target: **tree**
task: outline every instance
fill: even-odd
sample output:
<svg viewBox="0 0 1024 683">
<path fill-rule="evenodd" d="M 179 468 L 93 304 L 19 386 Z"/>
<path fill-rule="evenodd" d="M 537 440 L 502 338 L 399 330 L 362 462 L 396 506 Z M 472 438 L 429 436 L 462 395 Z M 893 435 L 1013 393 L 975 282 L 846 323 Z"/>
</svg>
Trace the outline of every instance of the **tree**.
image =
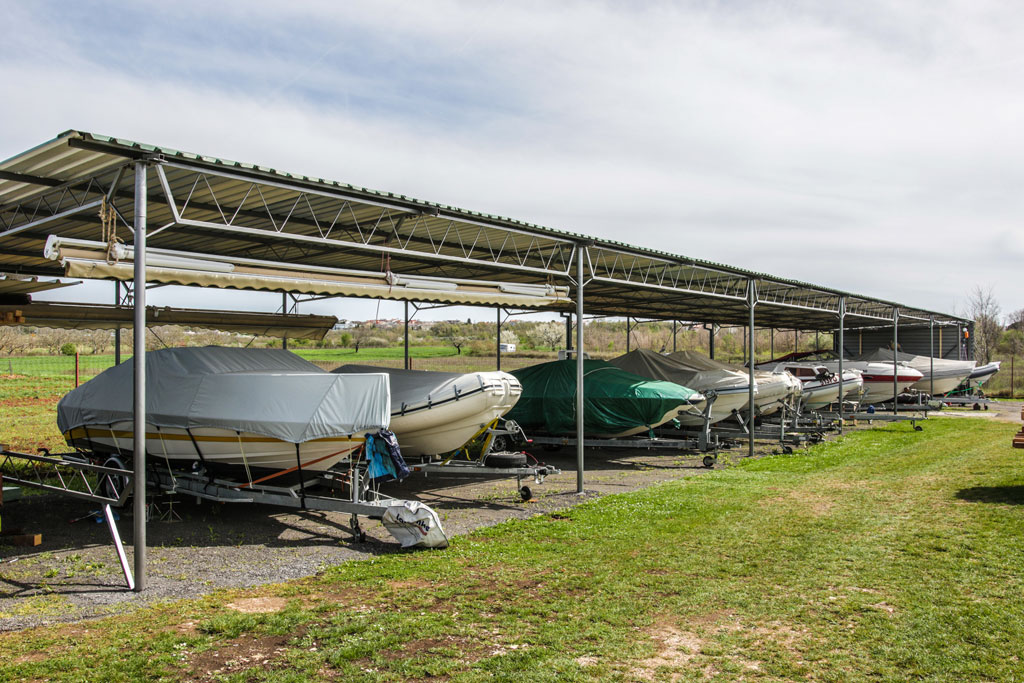
<svg viewBox="0 0 1024 683">
<path fill-rule="evenodd" d="M 503 344 L 511 344 L 518 345 L 519 341 L 518 336 L 512 330 L 508 329 L 503 329 L 500 334 L 499 342 Z"/>
<path fill-rule="evenodd" d="M 563 339 L 565 332 L 564 326 L 558 322 L 554 321 L 549 321 L 538 325 L 533 329 L 529 336 L 531 342 L 535 347 L 548 346 L 554 351 L 559 342 Z"/>
<path fill-rule="evenodd" d="M 997 346 L 1002 329 L 999 319 L 1000 307 L 996 301 L 992 287 L 984 288 L 977 284 L 969 294 L 967 304 L 968 316 L 974 320 L 974 345 L 976 358 L 982 365 L 991 362 L 991 357 Z"/>
<path fill-rule="evenodd" d="M 462 346 L 468 341 L 468 337 L 463 332 L 461 325 L 454 323 L 439 323 L 433 327 L 433 332 L 436 337 L 449 343 L 457 350 L 457 354 L 461 355 Z"/>
</svg>

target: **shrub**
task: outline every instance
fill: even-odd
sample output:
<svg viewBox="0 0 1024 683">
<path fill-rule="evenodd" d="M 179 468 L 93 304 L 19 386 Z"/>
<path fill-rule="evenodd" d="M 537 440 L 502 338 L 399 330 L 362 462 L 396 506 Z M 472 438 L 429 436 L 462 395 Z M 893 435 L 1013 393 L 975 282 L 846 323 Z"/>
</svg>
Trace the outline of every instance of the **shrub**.
<svg viewBox="0 0 1024 683">
<path fill-rule="evenodd" d="M 78 351 L 77 346 L 73 343 L 69 342 L 62 345 L 59 350 L 59 353 L 64 356 L 72 356 L 76 355 Z"/>
</svg>

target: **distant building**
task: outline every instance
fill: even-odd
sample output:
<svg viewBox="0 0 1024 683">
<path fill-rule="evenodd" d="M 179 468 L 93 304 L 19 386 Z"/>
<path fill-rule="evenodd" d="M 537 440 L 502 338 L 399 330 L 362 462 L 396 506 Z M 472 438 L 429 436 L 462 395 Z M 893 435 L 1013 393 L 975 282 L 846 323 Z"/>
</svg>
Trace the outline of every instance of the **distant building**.
<svg viewBox="0 0 1024 683">
<path fill-rule="evenodd" d="M 505 353 L 512 353 L 516 352 L 517 345 L 514 343 L 500 343 L 499 348 L 500 352 Z"/>
</svg>

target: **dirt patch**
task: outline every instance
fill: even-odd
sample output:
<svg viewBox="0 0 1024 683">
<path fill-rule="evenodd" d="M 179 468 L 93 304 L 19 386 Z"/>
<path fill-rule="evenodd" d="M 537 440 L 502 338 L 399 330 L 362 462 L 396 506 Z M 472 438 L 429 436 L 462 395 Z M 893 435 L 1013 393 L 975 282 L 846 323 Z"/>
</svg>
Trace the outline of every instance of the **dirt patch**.
<svg viewBox="0 0 1024 683">
<path fill-rule="evenodd" d="M 287 606 L 287 599 L 278 597 L 256 597 L 252 598 L 243 598 L 227 604 L 226 606 L 239 612 L 256 614 L 259 613 L 273 613 L 282 611 Z"/>
<path fill-rule="evenodd" d="M 388 580 L 387 584 L 391 589 L 399 591 L 413 589 L 428 589 L 437 587 L 438 583 L 433 582 L 420 579 L 409 579 L 407 580 Z"/>
<path fill-rule="evenodd" d="M 393 661 L 399 659 L 413 658 L 420 654 L 442 649 L 454 649 L 459 653 L 457 660 L 467 663 L 477 661 L 483 653 L 483 648 L 479 643 L 466 638 L 454 636 L 449 636 L 442 638 L 424 638 L 403 643 L 400 648 L 385 651 L 381 654 L 386 660 Z"/>
<path fill-rule="evenodd" d="M 774 643 L 791 654 L 800 654 L 804 648 L 804 643 L 808 637 L 809 632 L 805 629 L 795 629 L 780 622 L 771 622 L 764 625 L 751 628 L 750 632 L 754 634 L 760 643 L 770 642 Z"/>
<path fill-rule="evenodd" d="M 264 666 L 278 657 L 287 649 L 287 645 L 292 636 L 262 636 L 264 637 L 241 638 L 221 648 L 197 654 L 190 662 L 188 668 L 195 680 L 202 681 L 212 681 L 220 677 L 259 666 Z M 187 653 L 183 652 L 183 659 L 187 658 Z"/>
<path fill-rule="evenodd" d="M 650 681 L 679 680 L 682 674 L 674 673 L 667 675 L 659 670 L 665 668 L 678 668 L 684 666 L 700 653 L 703 642 L 696 634 L 679 629 L 675 624 L 662 622 L 655 625 L 649 632 L 650 637 L 659 644 L 659 650 L 657 654 L 641 662 L 629 672 L 630 676 L 637 680 Z"/>
</svg>

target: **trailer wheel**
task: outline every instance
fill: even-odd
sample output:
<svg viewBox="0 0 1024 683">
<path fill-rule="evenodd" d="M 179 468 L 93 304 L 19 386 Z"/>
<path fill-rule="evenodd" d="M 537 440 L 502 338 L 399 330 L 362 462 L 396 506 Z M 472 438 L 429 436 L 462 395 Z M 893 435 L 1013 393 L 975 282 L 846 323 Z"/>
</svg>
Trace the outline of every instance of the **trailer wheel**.
<svg viewBox="0 0 1024 683">
<path fill-rule="evenodd" d="M 713 468 L 716 461 L 714 457 L 709 455 L 705 455 L 702 462 L 704 467 L 709 469 Z"/>
<path fill-rule="evenodd" d="M 914 431 L 920 432 L 923 431 L 923 426 L 920 425 L 916 425 L 913 427 Z"/>
<path fill-rule="evenodd" d="M 793 447 L 789 445 L 785 445 L 783 446 L 782 447 L 782 453 L 787 455 L 793 453 Z"/>
<path fill-rule="evenodd" d="M 519 494 L 521 498 L 522 502 L 526 502 L 532 499 L 533 497 L 532 491 L 529 487 L 524 485 L 519 490 Z"/>
<path fill-rule="evenodd" d="M 503 434 L 498 434 L 493 436 L 491 444 L 491 452 L 500 452 L 508 450 L 509 446 L 509 437 Z"/>
<path fill-rule="evenodd" d="M 105 497 L 118 500 L 128 484 L 128 478 L 123 475 L 114 475 L 104 474 L 100 486 L 100 492 Z M 119 456 L 113 455 L 104 460 L 103 467 L 114 468 L 124 470 L 128 469 L 123 460 Z"/>
<path fill-rule="evenodd" d="M 484 465 L 488 467 L 501 468 L 510 468 L 527 466 L 527 458 L 525 454 L 521 453 L 492 453 L 485 458 Z"/>
</svg>

